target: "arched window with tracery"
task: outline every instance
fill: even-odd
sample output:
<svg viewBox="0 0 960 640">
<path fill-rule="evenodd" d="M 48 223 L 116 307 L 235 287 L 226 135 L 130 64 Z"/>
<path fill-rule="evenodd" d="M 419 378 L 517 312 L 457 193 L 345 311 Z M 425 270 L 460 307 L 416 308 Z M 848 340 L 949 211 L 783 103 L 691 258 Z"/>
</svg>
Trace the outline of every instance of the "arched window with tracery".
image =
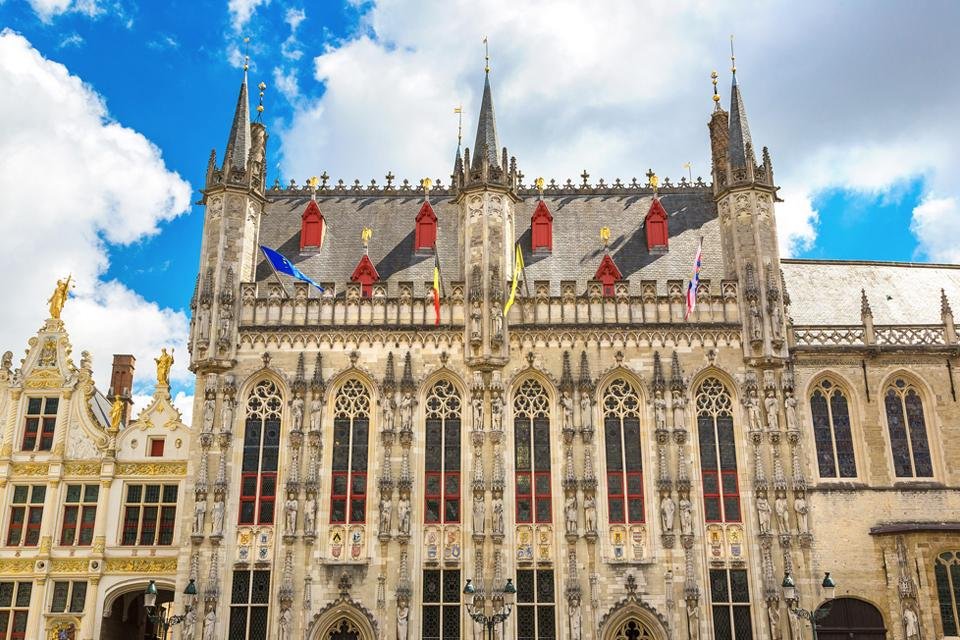
<svg viewBox="0 0 960 640">
<path fill-rule="evenodd" d="M 367 490 L 369 426 L 370 412 L 370 392 L 360 380 L 350 379 L 345 382 L 337 392 L 334 408 L 334 418 L 331 485 L 331 501 L 330 522 L 340 524 L 361 524 L 365 522 Z"/>
<path fill-rule="evenodd" d="M 616 378 L 606 389 L 603 399 L 605 452 L 609 519 L 610 523 L 642 523 L 645 519 L 640 431 L 640 398 L 634 386 L 623 378 Z"/>
<path fill-rule="evenodd" d="M 936 558 L 935 568 L 936 586 L 944 637 L 955 637 L 959 635 L 960 607 L 960 551 L 950 551 L 941 554 Z"/>
<path fill-rule="evenodd" d="M 516 484 L 516 522 L 521 523 L 550 523 L 552 519 L 550 459 L 550 408 L 549 397 L 542 385 L 534 379 L 528 379 L 522 383 L 515 394 L 513 407 L 514 412 Z"/>
<path fill-rule="evenodd" d="M 851 478 L 856 476 L 856 468 L 851 429 L 848 400 L 842 389 L 828 379 L 822 379 L 814 388 L 810 397 L 810 404 L 817 455 L 819 474 L 821 478 Z"/>
<path fill-rule="evenodd" d="M 425 523 L 459 523 L 461 519 L 461 444 L 461 397 L 454 385 L 449 380 L 442 380 L 434 384 L 426 400 L 425 499 Z"/>
<path fill-rule="evenodd" d="M 272 380 L 263 380 L 255 385 L 247 400 L 241 471 L 241 486 L 238 524 L 272 524 L 274 520 L 274 509 L 276 498 L 277 475 L 280 445 L 280 427 L 283 398 L 277 386 Z"/>
<path fill-rule="evenodd" d="M 708 377 L 697 388 L 696 400 L 699 448 L 703 488 L 705 520 L 709 522 L 741 522 L 736 454 L 733 424 L 732 399 L 725 385 L 716 377 Z"/>
<path fill-rule="evenodd" d="M 896 477 L 932 477 L 933 473 L 931 454 L 928 444 L 923 404 L 919 391 L 913 384 L 902 378 L 898 378 L 885 390 L 884 401 Z"/>
</svg>

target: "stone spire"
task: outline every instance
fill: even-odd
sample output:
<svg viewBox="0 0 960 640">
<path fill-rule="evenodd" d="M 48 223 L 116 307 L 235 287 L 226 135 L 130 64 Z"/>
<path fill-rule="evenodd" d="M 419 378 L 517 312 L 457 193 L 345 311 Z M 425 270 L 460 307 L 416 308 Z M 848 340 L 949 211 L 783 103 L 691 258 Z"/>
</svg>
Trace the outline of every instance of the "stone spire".
<svg viewBox="0 0 960 640">
<path fill-rule="evenodd" d="M 245 60 L 243 78 L 232 124 L 226 147 L 223 170 L 226 171 L 228 165 L 233 168 L 243 170 L 245 169 L 252 143 L 250 119 L 247 74 L 249 60 Z"/>
<path fill-rule="evenodd" d="M 485 161 L 492 168 L 500 168 L 500 161 L 498 157 L 500 146 L 496 128 L 495 115 L 489 76 L 489 67 L 485 74 L 485 80 L 471 167 L 471 171 L 481 171 Z"/>
<path fill-rule="evenodd" d="M 755 162 L 753 148 L 744 104 L 736 76 L 736 67 L 732 66 L 732 82 L 729 117 L 729 127 L 728 160 L 733 171 L 752 168 Z"/>
</svg>

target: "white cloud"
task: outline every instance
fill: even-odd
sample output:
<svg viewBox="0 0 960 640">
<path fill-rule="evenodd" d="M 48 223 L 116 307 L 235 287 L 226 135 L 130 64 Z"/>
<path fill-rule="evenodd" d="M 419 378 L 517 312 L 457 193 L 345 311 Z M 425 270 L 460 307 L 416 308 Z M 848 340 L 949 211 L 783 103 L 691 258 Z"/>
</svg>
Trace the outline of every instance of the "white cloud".
<svg viewBox="0 0 960 640">
<path fill-rule="evenodd" d="M 931 195 L 926 198 L 914 209 L 911 229 L 919 239 L 930 259 L 939 262 L 960 263 L 960 205 L 960 201 L 956 196 L 942 197 Z"/>
<path fill-rule="evenodd" d="M 292 103 L 298 99 L 299 95 L 299 88 L 296 71 L 293 69 L 287 71 L 281 67 L 275 67 L 273 70 L 273 82 L 274 86 L 286 99 Z"/>
<path fill-rule="evenodd" d="M 108 266 L 107 243 L 132 243 L 159 231 L 157 225 L 186 211 L 190 203 L 191 187 L 175 173 L 165 168 L 160 150 L 140 134 L 111 120 L 101 97 L 60 64 L 45 59 L 20 35 L 6 29 L 0 35 L 0 82 L 17 100 L 0 101 L 0 119 L 6 123 L 0 130 L 0 218 L 4 232 L 0 237 L 0 298 L 9 301 L 0 330 L 0 348 L 20 352 L 47 316 L 47 301 L 56 279 L 72 273 L 76 287 L 62 314 L 77 358 L 81 349 L 92 352 L 96 381 L 101 389 L 108 387 L 112 353 L 133 353 L 138 359 L 136 387 L 150 386 L 154 373 L 153 359 L 162 346 L 175 347 L 177 361 L 171 376 L 178 382 L 188 381 L 186 341 L 187 319 L 182 312 L 161 308 L 118 282 L 100 279 Z"/>
<path fill-rule="evenodd" d="M 297 38 L 297 31 L 300 25 L 306 18 L 306 13 L 304 9 L 288 8 L 285 14 L 284 20 L 290 26 L 290 34 L 286 40 L 281 44 L 281 55 L 290 60 L 299 60 L 303 55 L 300 42 Z"/>
<path fill-rule="evenodd" d="M 180 411 L 183 423 L 189 426 L 192 424 L 192 418 L 194 395 L 189 395 L 182 391 L 175 393 L 172 398 L 172 403 L 175 408 Z M 132 395 L 133 405 L 132 415 L 136 417 L 148 406 L 153 399 L 153 393 L 136 393 Z"/>
<path fill-rule="evenodd" d="M 778 226 L 785 253 L 811 245 L 822 223 L 813 205 L 817 192 L 834 187 L 894 197 L 908 180 L 923 178 L 928 191 L 960 197 L 960 148 L 947 142 L 960 138 L 960 125 L 952 115 L 960 90 L 948 66 L 928 63 L 960 57 L 960 43 L 951 31 L 960 17 L 960 5 L 945 3 L 923 12 L 904 12 L 893 5 L 872 5 L 868 16 L 859 5 L 815 2 L 805 4 L 759 3 L 745 10 L 740 3 L 688 2 L 654 4 L 609 0 L 598 5 L 571 0 L 452 2 L 438 0 L 382 1 L 368 6 L 356 35 L 327 48 L 315 61 L 315 78 L 325 84 L 321 98 L 302 103 L 282 135 L 283 172 L 299 179 L 324 170 L 345 179 L 378 177 L 390 169 L 404 177 L 449 176 L 456 139 L 452 107 L 462 101 L 466 110 L 464 143 L 471 147 L 482 82 L 482 36 L 489 36 L 493 87 L 501 141 L 517 159 L 525 174 L 567 179 L 587 168 L 594 179 L 639 176 L 650 166 L 663 176 L 680 177 L 683 163 L 693 161 L 694 174 L 709 179 L 709 142 L 705 125 L 711 111 L 709 72 L 728 67 L 728 34 L 737 32 L 738 74 L 756 147 L 769 146 L 785 203 L 778 205 Z M 723 104 L 728 102 L 729 72 L 722 72 Z M 934 251 L 925 237 L 918 235 L 922 251 Z M 422 16 L 442 16 L 443 29 Z M 924 38 L 904 38 L 903 33 L 924 33 Z M 648 25 L 641 33 L 624 25 Z"/>
<path fill-rule="evenodd" d="M 89 17 L 97 17 L 103 13 L 103 9 L 96 0 L 28 0 L 31 7 L 41 20 L 48 23 L 55 17 L 62 14 L 70 12 L 83 14 Z"/>
<path fill-rule="evenodd" d="M 75 32 L 67 36 L 62 39 L 59 45 L 61 49 L 69 47 L 78 47 L 84 44 L 85 41 L 83 37 Z"/>
<path fill-rule="evenodd" d="M 228 10 L 230 14 L 233 28 L 236 32 L 240 32 L 247 25 L 256 9 L 261 6 L 266 6 L 270 4 L 270 0 L 228 0 Z"/>
</svg>

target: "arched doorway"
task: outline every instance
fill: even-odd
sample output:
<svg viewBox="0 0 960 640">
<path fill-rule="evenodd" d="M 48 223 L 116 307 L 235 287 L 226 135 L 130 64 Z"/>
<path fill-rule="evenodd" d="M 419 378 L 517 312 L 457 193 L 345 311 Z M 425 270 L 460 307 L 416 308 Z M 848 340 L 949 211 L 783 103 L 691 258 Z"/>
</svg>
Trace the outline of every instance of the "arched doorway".
<svg viewBox="0 0 960 640">
<path fill-rule="evenodd" d="M 100 640 L 169 640 L 172 635 L 162 639 L 161 631 L 148 621 L 144 606 L 143 593 L 147 584 L 131 588 L 106 600 L 103 620 L 101 624 Z M 158 588 L 157 603 L 158 608 L 165 608 L 171 606 L 174 599 L 174 591 L 166 589 Z"/>
<path fill-rule="evenodd" d="M 820 612 L 827 612 L 817 623 L 817 640 L 884 640 L 886 636 L 886 631 L 882 615 L 878 609 L 868 602 L 854 598 L 842 597 L 824 603 L 817 611 L 817 615 L 824 615 Z"/>
</svg>

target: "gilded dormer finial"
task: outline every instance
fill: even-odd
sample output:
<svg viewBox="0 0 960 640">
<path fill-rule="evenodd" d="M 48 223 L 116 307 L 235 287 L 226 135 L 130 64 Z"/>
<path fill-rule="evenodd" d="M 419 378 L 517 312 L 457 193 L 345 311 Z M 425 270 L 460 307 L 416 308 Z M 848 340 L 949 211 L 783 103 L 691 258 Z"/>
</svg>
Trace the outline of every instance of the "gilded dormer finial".
<svg viewBox="0 0 960 640">
<path fill-rule="evenodd" d="M 361 234 L 361 239 L 362 243 L 365 253 L 368 253 L 368 248 L 369 242 L 372 237 L 373 232 L 372 228 L 368 227 L 363 227 Z"/>
<path fill-rule="evenodd" d="M 600 238 L 605 250 L 608 248 L 610 237 L 610 227 L 605 226 L 600 229 Z"/>
<path fill-rule="evenodd" d="M 420 185 L 424 192 L 425 201 L 429 201 L 429 193 L 432 188 L 433 181 L 430 177 L 426 177 L 420 180 Z"/>
<path fill-rule="evenodd" d="M 316 199 L 316 193 L 318 186 L 318 178 L 315 176 L 311 176 L 307 181 L 307 185 L 311 192 L 311 199 L 315 201 Z"/>
<path fill-rule="evenodd" d="M 534 182 L 536 188 L 538 192 L 539 199 L 542 200 L 543 196 L 544 186 L 545 182 L 543 177 L 537 177 Z"/>
</svg>

